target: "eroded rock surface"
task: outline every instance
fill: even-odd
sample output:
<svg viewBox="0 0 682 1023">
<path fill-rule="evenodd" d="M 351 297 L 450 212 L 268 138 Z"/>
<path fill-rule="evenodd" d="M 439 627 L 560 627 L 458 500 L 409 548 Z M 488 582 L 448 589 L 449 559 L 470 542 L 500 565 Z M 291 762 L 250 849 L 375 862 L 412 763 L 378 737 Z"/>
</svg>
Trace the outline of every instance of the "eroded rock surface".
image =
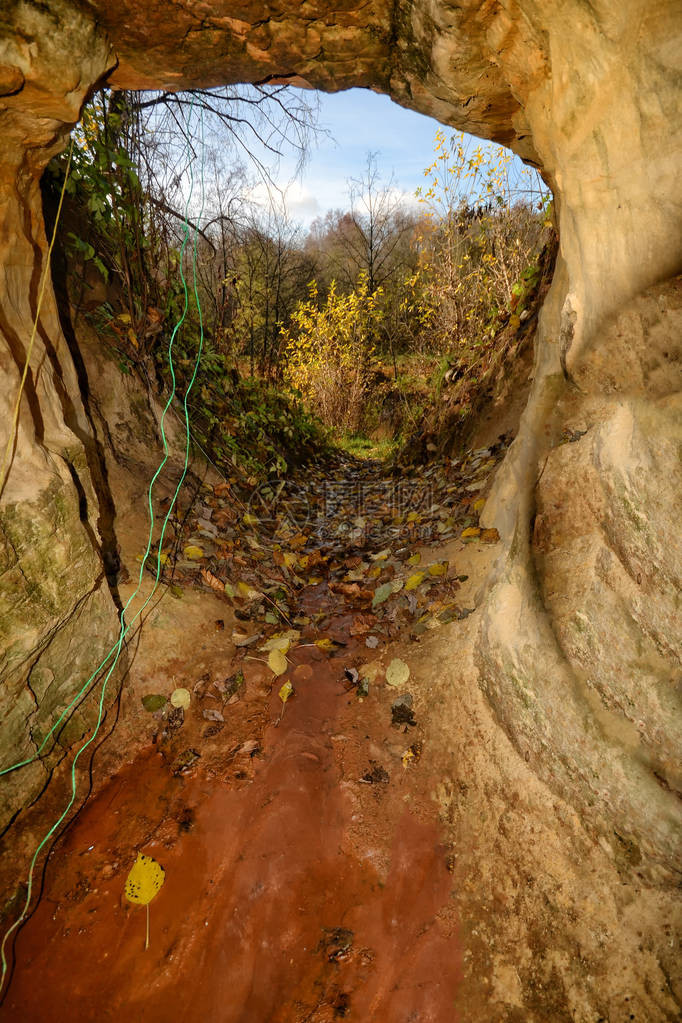
<svg viewBox="0 0 682 1023">
<path fill-rule="evenodd" d="M 397 101 L 509 146 L 538 164 L 556 194 L 561 253 L 537 337 L 534 386 L 518 437 L 508 456 L 486 514 L 507 545 L 491 579 L 475 665 L 498 720 L 518 750 L 532 757 L 536 772 L 615 841 L 624 840 L 640 870 L 670 880 L 675 856 L 675 821 L 679 821 L 672 720 L 676 713 L 679 444 L 674 437 L 680 361 L 673 341 L 679 336 L 678 285 L 643 293 L 680 270 L 679 116 L 680 19 L 677 3 L 633 1 L 557 4 L 537 0 L 321 4 L 90 0 L 5 4 L 0 18 L 0 181 L 3 187 L 0 280 L 0 440 L 3 446 L 35 314 L 45 250 L 38 179 L 48 160 L 62 145 L 89 89 L 107 77 L 113 86 L 165 88 L 287 78 L 329 89 L 363 85 L 390 93 Z M 26 695 L 7 670 L 28 669 L 58 625 L 79 607 L 81 626 L 71 648 L 72 665 L 104 648 L 115 625 L 116 605 L 95 581 L 102 575 L 98 505 L 104 498 L 93 477 L 91 433 L 77 374 L 61 333 L 51 288 L 48 287 L 33 348 L 11 471 L 2 495 L 4 532 L 14 547 L 1 580 L 6 628 L 19 642 L 0 675 L 6 693 L 24 693 L 4 704 L 6 734 L 17 737 L 34 720 Z M 50 604 L 15 580 L 32 557 L 58 585 L 61 601 Z M 22 547 L 12 539 L 12 524 L 30 506 L 34 543 Z M 57 688 L 63 700 L 83 682 L 80 671 Z M 42 783 L 25 773 L 20 782 L 30 800 Z M 56 560 L 49 543 L 58 526 L 62 546 Z M 16 759 L 21 751 L 4 748 L 5 759 Z"/>
</svg>

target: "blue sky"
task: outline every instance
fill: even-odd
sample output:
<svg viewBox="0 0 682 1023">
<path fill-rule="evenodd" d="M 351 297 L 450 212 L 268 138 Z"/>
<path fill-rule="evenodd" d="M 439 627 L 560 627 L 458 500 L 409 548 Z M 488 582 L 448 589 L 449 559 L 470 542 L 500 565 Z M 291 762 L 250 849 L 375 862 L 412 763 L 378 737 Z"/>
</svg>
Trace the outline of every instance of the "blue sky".
<svg viewBox="0 0 682 1023">
<path fill-rule="evenodd" d="M 290 218 L 307 228 L 316 217 L 323 217 L 328 210 L 349 208 L 349 178 L 362 178 L 369 152 L 376 154 L 381 186 L 391 185 L 398 199 L 416 207 L 415 190 L 427 181 L 423 171 L 434 162 L 434 144 L 436 132 L 442 127 L 448 138 L 456 132 L 433 119 L 398 106 L 386 96 L 358 88 L 334 94 L 311 93 L 311 101 L 319 103 L 318 126 L 327 131 L 318 133 L 303 171 L 296 177 L 297 154 L 284 152 L 276 166 L 265 151 L 258 153 L 264 164 L 269 165 L 271 179 L 285 197 L 285 205 Z M 271 205 L 281 206 L 281 198 L 261 178 L 250 191 L 251 199 L 266 209 Z M 539 187 L 524 176 L 528 173 L 518 157 L 514 157 L 508 167 L 508 180 L 518 188 Z M 474 139 L 471 145 L 498 148 L 492 143 Z"/>
<path fill-rule="evenodd" d="M 377 153 L 382 182 L 387 185 L 393 174 L 393 185 L 401 192 L 411 196 L 424 179 L 423 172 L 432 160 L 434 136 L 440 126 L 437 121 L 398 106 L 387 97 L 362 89 L 353 89 L 342 93 L 330 94 L 319 93 L 319 125 L 331 133 L 332 138 L 319 137 L 301 177 L 290 185 L 287 196 L 289 215 L 306 223 L 330 209 L 347 206 L 348 178 L 361 176 L 368 151 Z M 294 160 L 283 158 L 277 178 L 280 187 L 284 187 L 294 174 Z"/>
</svg>

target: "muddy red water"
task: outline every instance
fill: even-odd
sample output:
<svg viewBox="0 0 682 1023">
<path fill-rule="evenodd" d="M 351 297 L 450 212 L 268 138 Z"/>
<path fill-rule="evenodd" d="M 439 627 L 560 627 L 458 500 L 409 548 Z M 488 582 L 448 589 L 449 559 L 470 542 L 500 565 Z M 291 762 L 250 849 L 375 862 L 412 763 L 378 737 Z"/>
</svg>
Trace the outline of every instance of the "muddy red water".
<svg viewBox="0 0 682 1023">
<path fill-rule="evenodd" d="M 276 685 L 267 704 L 268 725 L 236 751 L 229 726 L 215 740 L 224 746 L 224 758 L 184 774 L 173 774 L 166 759 L 153 750 L 116 777 L 87 805 L 50 860 L 43 899 L 16 941 L 16 968 L 0 1015 L 5 1019 L 52 1021 L 118 1019 L 154 1021 L 215 1020 L 231 1023 L 321 1023 L 341 1019 L 387 1023 L 449 1023 L 457 1018 L 453 1008 L 459 967 L 449 875 L 424 772 L 403 765 L 402 756 L 419 732 L 391 726 L 391 694 L 379 689 L 363 701 L 343 686 L 343 668 L 353 648 L 331 657 L 314 648 L 300 647 L 291 677 L 295 690 L 278 728 L 274 726 L 280 707 Z M 123 895 L 125 877 L 138 849 L 156 858 L 166 870 L 165 884 L 150 906 L 151 944 L 144 951 L 145 909 L 129 904 Z M 246 699 L 263 700 L 268 675 L 258 662 L 247 662 Z"/>
</svg>

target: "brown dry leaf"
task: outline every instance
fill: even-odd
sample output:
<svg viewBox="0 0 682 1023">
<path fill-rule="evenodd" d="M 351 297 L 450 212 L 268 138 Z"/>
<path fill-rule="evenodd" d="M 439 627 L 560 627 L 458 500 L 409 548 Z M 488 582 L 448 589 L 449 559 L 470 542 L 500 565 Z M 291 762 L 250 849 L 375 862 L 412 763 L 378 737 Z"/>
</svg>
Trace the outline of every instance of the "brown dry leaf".
<svg viewBox="0 0 682 1023">
<path fill-rule="evenodd" d="M 232 642 L 237 647 L 244 647 L 252 645 L 262 637 L 262 633 L 256 633 L 251 636 L 234 632 L 232 634 Z"/>
<path fill-rule="evenodd" d="M 254 753 L 259 750 L 259 743 L 255 740 L 247 740 L 241 745 L 237 751 L 237 754 L 242 755 L 250 755 Z"/>
<path fill-rule="evenodd" d="M 500 538 L 498 530 L 495 528 L 491 528 L 487 529 L 482 529 L 480 536 L 481 541 L 488 543 L 495 543 L 499 542 Z"/>
<path fill-rule="evenodd" d="M 205 720 L 216 722 L 224 722 L 224 717 L 220 711 L 212 708 L 208 708 L 203 710 L 202 711 L 202 715 Z"/>
<path fill-rule="evenodd" d="M 361 677 L 366 677 L 370 682 L 374 682 L 384 671 L 384 666 L 381 660 L 373 660 L 375 661 L 366 662 L 360 665 L 358 669 L 358 672 Z"/>
<path fill-rule="evenodd" d="M 226 584 L 208 569 L 202 567 L 200 573 L 203 580 L 208 586 L 216 592 L 221 594 L 225 594 L 226 590 L 225 588 Z"/>
<path fill-rule="evenodd" d="M 329 583 L 329 589 L 333 592 L 349 597 L 358 597 L 361 591 L 357 582 L 351 583 L 338 582 L 338 583 Z"/>
<path fill-rule="evenodd" d="M 373 616 L 357 615 L 350 627 L 349 632 L 350 636 L 363 635 L 372 629 L 375 623 L 375 620 Z"/>
</svg>

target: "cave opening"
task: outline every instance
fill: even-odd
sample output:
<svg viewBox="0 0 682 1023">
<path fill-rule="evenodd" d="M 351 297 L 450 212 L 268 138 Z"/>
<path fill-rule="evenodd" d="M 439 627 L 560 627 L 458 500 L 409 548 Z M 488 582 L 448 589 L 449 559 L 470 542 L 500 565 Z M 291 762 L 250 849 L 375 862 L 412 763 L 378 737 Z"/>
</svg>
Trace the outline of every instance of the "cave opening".
<svg viewBox="0 0 682 1023">
<path fill-rule="evenodd" d="M 30 369 L 0 510 L 3 561 L 0 702 L 8 756 L 27 763 L 2 777 L 10 840 L 1 869 L 12 917 L 24 904 L 14 865 L 59 814 L 71 756 L 97 720 L 85 702 L 50 734 L 95 662 L 117 641 L 117 609 L 140 581 L 143 597 L 163 578 L 125 652 L 114 738 L 87 758 L 95 792 L 44 867 L 44 896 L 11 945 L 15 963 L 3 1010 L 38 1020 L 49 1006 L 73 1004 L 73 963 L 91 964 L 77 984 L 78 1010 L 86 1017 L 103 1009 L 231 1019 L 429 1018 L 544 1018 L 632 1014 L 663 1021 L 679 1010 L 670 950 L 679 812 L 675 678 L 680 288 L 679 226 L 672 6 L 628 2 L 621 9 L 463 4 L 455 12 L 419 4 L 267 11 L 178 2 L 169 16 L 154 4 L 16 0 L 2 26 L 6 60 L 0 72 L 5 273 L 0 280 L 7 416 L 26 360 Z M 451 264 L 493 276 L 507 250 L 485 203 L 459 208 L 450 233 L 421 226 L 406 304 L 383 305 L 371 251 L 363 286 L 343 289 L 328 271 L 281 321 L 285 274 L 264 289 L 250 270 L 281 264 L 285 240 L 250 224 L 240 262 L 182 261 L 183 218 L 164 234 L 152 217 L 136 160 L 101 162 L 104 194 L 126 189 L 140 200 L 120 224 L 99 193 L 80 220 L 68 202 L 63 225 L 76 272 L 36 315 L 36 291 L 46 259 L 39 182 L 94 84 L 104 80 L 147 101 L 154 90 L 209 89 L 224 80 L 375 88 L 451 127 L 501 141 L 542 170 L 556 193 L 547 231 L 561 231 L 558 255 L 546 246 L 487 314 L 448 288 Z M 182 317 L 176 346 L 179 402 L 168 407 L 168 460 L 147 499 L 170 377 L 154 345 Z M 333 252 L 339 278 L 355 237 L 352 208 L 320 228 L 295 263 Z M 241 205 L 237 200 L 211 229 L 188 207 L 187 251 L 206 257 L 227 244 L 222 228 Z M 195 292 L 212 295 L 209 345 L 196 391 L 190 389 L 193 343 L 202 335 Z M 423 378 L 417 385 L 394 330 L 411 317 L 421 329 Z M 140 911 L 136 853 L 152 859 L 152 911 Z M 188 487 L 176 508 L 172 498 L 183 475 L 187 405 L 194 405 Z M 333 423 L 343 451 L 328 451 L 309 409 Z M 441 328 L 457 338 L 457 357 L 427 348 Z M 189 288 L 163 291 L 170 264 L 189 272 Z M 145 549 L 146 506 L 168 529 Z M 65 180 L 63 162 L 43 180 L 49 204 Z M 168 965 L 178 955 L 193 967 L 180 986 Z M 303 398 L 283 401 L 277 387 L 284 373 Z M 128 113 L 108 110 L 111 145 Z M 43 765 L 34 756 L 47 738 L 57 739 Z M 233 326 L 240 316 L 245 348 L 235 351 Z M 332 337 L 321 369 L 310 355 Z M 348 327 L 364 318 L 363 349 Z M 473 321 L 476 344 L 459 345 Z M 35 349 L 23 347 L 38 320 Z M 381 392 L 380 412 L 364 396 Z"/>
</svg>

